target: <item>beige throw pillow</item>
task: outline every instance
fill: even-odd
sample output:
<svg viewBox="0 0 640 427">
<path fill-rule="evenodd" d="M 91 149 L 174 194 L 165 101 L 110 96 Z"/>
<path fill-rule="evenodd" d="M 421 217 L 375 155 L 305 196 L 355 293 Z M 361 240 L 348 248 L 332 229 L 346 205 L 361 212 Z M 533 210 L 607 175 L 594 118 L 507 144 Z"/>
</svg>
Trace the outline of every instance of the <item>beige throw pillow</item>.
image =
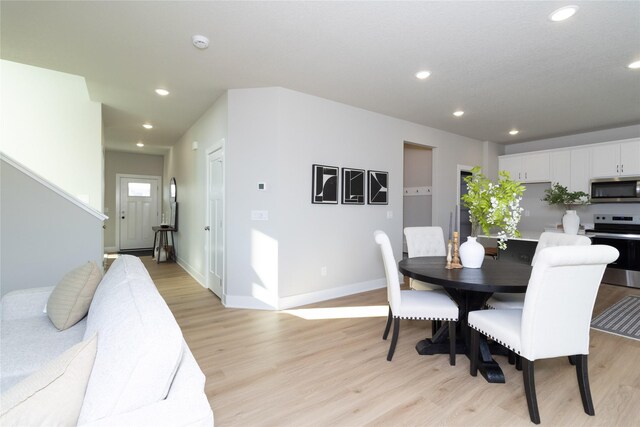
<svg viewBox="0 0 640 427">
<path fill-rule="evenodd" d="M 90 339 L 77 344 L 33 374 L 23 380 L 11 388 L 0 397 L 0 426 L 76 426 L 84 399 L 86 389 L 95 359 L 97 348 L 97 336 L 93 335 Z"/>
<path fill-rule="evenodd" d="M 60 330 L 64 330 L 72 326 L 86 316 L 96 289 L 102 278 L 102 273 L 94 261 L 90 261 L 66 274 L 54 289 L 48 300 L 46 310 L 48 316 L 54 325 Z"/>
</svg>

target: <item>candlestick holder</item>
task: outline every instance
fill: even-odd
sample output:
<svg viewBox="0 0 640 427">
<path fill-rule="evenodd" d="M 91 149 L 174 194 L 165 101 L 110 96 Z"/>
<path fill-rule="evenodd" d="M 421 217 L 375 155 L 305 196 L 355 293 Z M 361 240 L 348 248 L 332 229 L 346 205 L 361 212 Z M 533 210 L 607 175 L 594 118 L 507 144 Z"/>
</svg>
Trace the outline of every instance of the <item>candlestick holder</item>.
<svg viewBox="0 0 640 427">
<path fill-rule="evenodd" d="M 445 267 L 447 269 L 452 269 L 452 242 L 449 238 L 447 246 L 447 253 L 446 257 L 447 263 Z"/>
<path fill-rule="evenodd" d="M 451 268 L 456 269 L 463 268 L 463 267 L 460 262 L 459 255 L 459 232 L 453 232 L 453 256 L 451 266 Z"/>
</svg>

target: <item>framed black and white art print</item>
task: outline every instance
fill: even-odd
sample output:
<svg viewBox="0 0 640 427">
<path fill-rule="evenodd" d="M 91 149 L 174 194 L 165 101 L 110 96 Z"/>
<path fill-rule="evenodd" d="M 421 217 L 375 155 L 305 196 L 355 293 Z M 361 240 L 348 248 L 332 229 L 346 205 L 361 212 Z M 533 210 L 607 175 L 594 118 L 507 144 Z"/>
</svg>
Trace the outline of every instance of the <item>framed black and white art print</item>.
<svg viewBox="0 0 640 427">
<path fill-rule="evenodd" d="M 367 172 L 368 202 L 369 205 L 388 205 L 388 172 L 369 170 Z"/>
<path fill-rule="evenodd" d="M 365 204 L 365 170 L 360 169 L 342 168 L 342 204 L 361 205 Z"/>
<path fill-rule="evenodd" d="M 317 204 L 338 204 L 338 174 L 339 172 L 338 167 L 328 166 L 313 164 L 312 169 L 313 174 L 312 179 L 312 203 Z"/>
</svg>

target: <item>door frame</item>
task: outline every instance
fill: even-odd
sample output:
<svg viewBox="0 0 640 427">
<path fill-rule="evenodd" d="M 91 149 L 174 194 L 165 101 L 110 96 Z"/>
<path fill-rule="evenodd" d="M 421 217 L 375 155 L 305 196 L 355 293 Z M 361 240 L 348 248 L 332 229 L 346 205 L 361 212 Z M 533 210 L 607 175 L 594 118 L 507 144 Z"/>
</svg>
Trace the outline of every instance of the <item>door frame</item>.
<svg viewBox="0 0 640 427">
<path fill-rule="evenodd" d="M 471 166 L 458 164 L 457 166 L 456 179 L 457 183 L 456 188 L 456 204 L 458 207 L 457 217 L 458 219 L 458 225 L 454 224 L 454 229 L 460 230 L 460 210 L 462 206 L 460 187 L 463 182 L 461 178 L 462 172 L 470 172 L 474 168 Z M 457 215 L 454 211 L 454 217 Z M 461 244 L 463 242 L 458 242 Z"/>
<path fill-rule="evenodd" d="M 222 161 L 222 174 L 223 178 L 222 187 L 222 201 L 223 205 L 222 214 L 222 269 L 221 292 L 220 298 L 223 305 L 226 305 L 226 244 L 227 240 L 226 231 L 226 212 L 227 208 L 226 203 L 226 166 L 224 146 L 225 146 L 225 140 L 223 137 L 211 147 L 206 153 L 206 171 L 205 200 L 205 223 L 210 227 L 209 234 L 212 226 L 210 223 L 211 215 L 209 203 L 210 183 L 210 169 L 209 162 L 210 156 L 218 153 Z M 211 291 L 209 274 L 211 262 L 211 254 L 210 239 L 208 234 L 206 234 L 205 248 L 205 287 Z"/>
<path fill-rule="evenodd" d="M 163 197 L 163 191 L 162 176 L 116 173 L 116 199 L 115 204 L 116 214 L 115 221 L 116 219 L 115 243 L 116 251 L 120 252 L 120 217 L 121 213 L 120 198 L 120 184 L 121 178 L 146 179 L 157 179 L 159 183 L 157 203 L 157 212 L 161 212 Z"/>
</svg>

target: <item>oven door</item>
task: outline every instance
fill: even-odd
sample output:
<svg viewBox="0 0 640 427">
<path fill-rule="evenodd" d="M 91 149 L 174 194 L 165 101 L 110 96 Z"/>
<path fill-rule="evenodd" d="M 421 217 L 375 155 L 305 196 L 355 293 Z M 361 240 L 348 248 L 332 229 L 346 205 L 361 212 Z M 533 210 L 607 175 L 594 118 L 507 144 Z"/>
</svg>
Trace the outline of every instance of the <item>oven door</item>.
<svg viewBox="0 0 640 427">
<path fill-rule="evenodd" d="M 595 236 L 590 239 L 592 239 L 592 244 L 601 244 L 615 247 L 620 252 L 619 259 L 608 265 L 602 282 L 606 283 L 640 288 L 640 239 L 626 238 Z"/>
</svg>

